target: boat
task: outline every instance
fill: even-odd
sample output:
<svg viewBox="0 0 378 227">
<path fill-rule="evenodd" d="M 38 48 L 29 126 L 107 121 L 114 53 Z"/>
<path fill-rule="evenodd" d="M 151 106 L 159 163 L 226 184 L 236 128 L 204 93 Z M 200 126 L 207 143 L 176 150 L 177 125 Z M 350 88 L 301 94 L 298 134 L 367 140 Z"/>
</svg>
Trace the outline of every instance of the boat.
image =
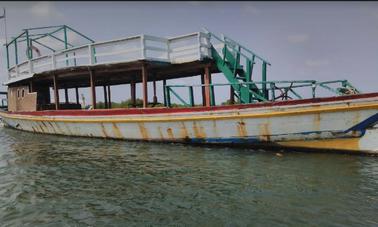
<svg viewBox="0 0 378 227">
<path fill-rule="evenodd" d="M 378 93 L 362 93 L 347 80 L 336 80 L 319 82 L 315 80 L 297 80 L 267 81 L 267 68 L 271 66 L 269 61 L 225 35 L 219 36 L 205 29 L 199 32 L 168 38 L 146 35 L 139 35 L 102 42 L 96 42 L 74 29 L 66 25 L 24 29 L 21 34 L 6 44 L 8 71 L 8 80 L 4 85 L 8 86 L 7 110 L 0 113 L 6 127 L 36 133 L 129 140 L 198 144 L 241 145 L 253 148 L 264 147 L 284 149 L 315 150 L 319 151 L 378 154 Z M 111 85 L 129 84 L 130 108 L 114 108 L 111 99 Z M 166 84 L 170 79 L 198 76 L 201 80 L 201 84 Z M 223 91 L 229 92 L 229 101 L 220 105 L 216 105 L 215 92 L 217 87 L 223 87 Z M 86 87 L 90 90 L 91 102 L 89 107 L 80 102 L 79 89 Z M 97 101 L 96 87 L 104 87 L 104 102 L 101 108 Z M 141 106 L 137 106 L 136 91 L 136 83 L 141 83 L 142 93 Z M 158 102 L 156 86 L 159 81 L 163 89 L 163 104 Z M 223 77 L 229 82 L 221 84 L 211 83 L 214 75 Z M 84 44 L 77 45 L 70 41 L 73 34 L 84 40 Z M 199 90 L 202 98 L 200 103 L 195 103 L 195 90 Z M 149 102 L 148 88 L 149 84 L 153 87 L 152 102 Z M 74 90 L 76 101 L 69 100 L 69 89 Z M 65 101 L 60 103 L 59 90 L 64 91 Z M 52 40 L 61 43 L 60 47 L 51 45 Z M 24 44 L 25 53 L 20 54 L 21 44 Z"/>
</svg>

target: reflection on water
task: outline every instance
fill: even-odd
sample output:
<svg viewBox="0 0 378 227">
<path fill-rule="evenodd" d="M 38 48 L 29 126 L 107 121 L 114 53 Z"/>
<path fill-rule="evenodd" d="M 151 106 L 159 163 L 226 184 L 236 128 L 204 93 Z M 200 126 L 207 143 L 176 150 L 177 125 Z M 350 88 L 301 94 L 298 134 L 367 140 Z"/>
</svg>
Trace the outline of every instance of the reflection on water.
<svg viewBox="0 0 378 227">
<path fill-rule="evenodd" d="M 141 225 L 230 225 L 234 226 L 255 225 L 353 225 L 378 226 L 378 157 L 372 157 L 347 155 L 285 152 L 281 158 L 273 152 L 256 151 L 245 149 L 198 147 L 174 144 L 157 144 L 41 135 L 0 128 L 1 147 L 0 152 L 0 222 L 2 226 L 89 226 L 123 226 L 132 224 Z"/>
</svg>

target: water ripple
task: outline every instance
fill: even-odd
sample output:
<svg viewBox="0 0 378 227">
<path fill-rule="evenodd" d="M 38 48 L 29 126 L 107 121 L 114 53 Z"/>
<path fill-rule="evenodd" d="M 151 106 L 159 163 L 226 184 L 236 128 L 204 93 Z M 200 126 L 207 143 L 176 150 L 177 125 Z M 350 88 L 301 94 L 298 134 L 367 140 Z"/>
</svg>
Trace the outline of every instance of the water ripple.
<svg viewBox="0 0 378 227">
<path fill-rule="evenodd" d="M 2 144 L 0 151 L 0 222 L 2 226 L 82 226 L 169 225 L 254 226 L 269 225 L 280 226 L 295 225 L 336 226 L 347 225 L 378 226 L 378 164 L 377 157 L 289 152 L 285 152 L 282 157 L 276 156 L 274 152 L 255 151 L 247 149 L 217 148 L 198 147 L 175 144 L 158 144 L 39 135 L 1 128 L 0 133 Z"/>
</svg>

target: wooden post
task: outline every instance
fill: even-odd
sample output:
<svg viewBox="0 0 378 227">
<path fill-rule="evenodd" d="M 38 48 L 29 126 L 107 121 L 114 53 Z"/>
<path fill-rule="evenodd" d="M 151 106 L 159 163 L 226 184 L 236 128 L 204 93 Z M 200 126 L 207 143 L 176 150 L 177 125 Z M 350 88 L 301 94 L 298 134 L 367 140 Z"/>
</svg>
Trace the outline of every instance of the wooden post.
<svg viewBox="0 0 378 227">
<path fill-rule="evenodd" d="M 68 90 L 69 89 L 65 88 L 65 102 L 66 104 L 69 103 Z"/>
<path fill-rule="evenodd" d="M 79 104 L 79 94 L 78 87 L 75 88 L 76 99 L 76 103 Z"/>
<path fill-rule="evenodd" d="M 210 107 L 211 103 L 210 94 L 210 86 L 209 86 L 211 82 L 210 80 L 211 75 L 209 66 L 206 66 L 205 69 L 204 81 L 205 89 L 205 105 L 206 107 Z"/>
<path fill-rule="evenodd" d="M 156 82 L 154 79 L 153 84 L 153 103 L 156 104 L 157 104 L 157 100 L 156 89 Z"/>
<path fill-rule="evenodd" d="M 107 89 L 105 85 L 103 86 L 104 92 L 104 99 L 105 109 L 109 108 L 108 107 L 108 102 L 107 93 Z"/>
<path fill-rule="evenodd" d="M 142 67 L 142 84 L 143 104 L 143 108 L 147 108 L 148 106 L 148 89 L 147 85 L 148 79 L 148 74 L 147 67 L 148 66 L 144 65 Z"/>
<path fill-rule="evenodd" d="M 30 93 L 33 92 L 33 81 L 30 81 L 29 87 L 29 91 Z"/>
<path fill-rule="evenodd" d="M 111 105 L 111 94 L 110 85 L 108 85 L 108 108 L 111 109 L 112 108 Z"/>
<path fill-rule="evenodd" d="M 206 97 L 205 88 L 204 86 L 201 86 L 202 96 L 202 105 L 205 106 L 206 106 L 206 100 L 205 95 Z M 204 85 L 205 83 L 204 76 L 203 72 L 200 77 L 201 77 L 201 84 Z"/>
<path fill-rule="evenodd" d="M 96 98 L 95 81 L 95 74 L 93 70 L 89 70 L 90 79 L 91 95 L 92 101 L 92 105 L 93 109 L 96 109 Z"/>
<path fill-rule="evenodd" d="M 55 108 L 57 110 L 59 110 L 59 94 L 57 82 L 57 77 L 54 73 L 53 78 L 53 86 L 54 92 Z"/>
<path fill-rule="evenodd" d="M 134 81 L 133 80 L 130 84 L 131 98 L 131 102 L 133 107 L 135 107 L 136 103 L 136 85 Z"/>
<path fill-rule="evenodd" d="M 166 80 L 163 80 L 163 94 L 164 102 L 164 106 L 167 106 L 167 101 L 166 98 L 167 100 L 166 93 L 166 89 L 165 88 L 166 84 Z"/>
<path fill-rule="evenodd" d="M 230 104 L 234 104 L 235 102 L 234 93 L 234 89 L 231 84 L 230 89 Z"/>
</svg>

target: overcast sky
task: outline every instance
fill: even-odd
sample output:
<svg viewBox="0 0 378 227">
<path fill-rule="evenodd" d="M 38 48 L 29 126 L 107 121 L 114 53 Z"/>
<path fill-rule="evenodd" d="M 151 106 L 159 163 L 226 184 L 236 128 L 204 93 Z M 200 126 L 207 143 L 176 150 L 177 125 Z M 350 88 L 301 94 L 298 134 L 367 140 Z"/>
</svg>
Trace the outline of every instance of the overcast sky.
<svg viewBox="0 0 378 227">
<path fill-rule="evenodd" d="M 273 80 L 302 79 L 330 80 L 339 79 L 348 79 L 358 88 L 366 92 L 377 91 L 378 75 L 378 2 L 233 2 L 74 2 L 1 2 L 0 6 L 6 8 L 7 12 L 8 37 L 17 35 L 23 28 L 66 24 L 80 31 L 97 41 L 102 41 L 144 33 L 159 36 L 175 36 L 200 31 L 203 26 L 218 34 L 223 33 L 245 45 L 268 59 L 273 64 L 268 69 L 268 79 Z M 4 47 L 1 52 L 1 81 L 6 81 Z M 123 95 L 124 90 L 116 88 L 112 94 L 116 101 L 122 99 L 128 98 L 129 94 Z M 4 24 L 2 19 L 0 24 L 2 40 L 4 36 Z M 182 83 L 194 82 L 192 80 L 181 80 Z M 218 98 L 227 97 L 224 91 Z M 220 77 L 214 81 L 225 82 Z"/>
</svg>

